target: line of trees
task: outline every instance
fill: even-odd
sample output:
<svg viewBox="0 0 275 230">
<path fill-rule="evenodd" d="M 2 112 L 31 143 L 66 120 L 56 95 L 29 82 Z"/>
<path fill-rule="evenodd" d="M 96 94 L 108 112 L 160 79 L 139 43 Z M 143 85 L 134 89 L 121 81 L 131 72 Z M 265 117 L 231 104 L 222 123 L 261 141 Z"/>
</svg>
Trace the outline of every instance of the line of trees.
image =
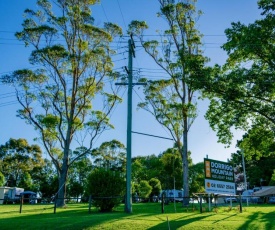
<svg viewBox="0 0 275 230">
<path fill-rule="evenodd" d="M 109 142 L 105 142 L 99 147 L 93 150 L 90 155 L 87 155 L 76 161 L 70 169 L 67 184 L 67 197 L 87 197 L 91 194 L 98 197 L 121 196 L 115 203 L 120 203 L 125 193 L 125 163 L 126 157 L 125 148 L 123 144 L 116 140 L 113 140 Z M 47 198 L 51 198 L 58 190 L 58 179 L 55 169 L 50 161 L 42 157 L 41 150 L 38 145 L 29 145 L 25 139 L 11 139 L 4 144 L 0 146 L 0 186 L 21 187 L 24 189 L 42 193 L 42 197 Z M 181 156 L 176 147 L 168 149 L 157 156 L 153 154 L 148 156 L 141 156 L 132 158 L 132 194 L 149 200 L 154 196 L 159 196 L 161 190 L 170 189 L 174 188 L 179 190 L 183 189 L 182 178 L 182 169 Z M 275 185 L 275 157 L 263 157 L 259 158 L 253 157 L 246 161 L 246 171 L 250 188 L 261 186 Z M 203 162 L 193 164 L 189 152 L 189 167 L 190 173 L 189 179 L 190 193 L 204 193 L 204 166 Z M 236 179 L 237 186 L 244 189 L 244 182 L 242 164 L 242 154 L 239 152 L 232 154 L 230 161 L 235 167 Z M 108 176 L 112 177 L 113 173 L 119 176 L 120 186 L 115 186 L 119 189 L 114 190 L 111 181 L 116 182 L 115 177 L 107 183 L 104 178 Z M 111 207 L 101 201 L 98 203 L 107 209 Z M 92 182 L 91 178 L 97 179 Z"/>
<path fill-rule="evenodd" d="M 37 192 L 41 192 L 43 197 L 50 198 L 58 191 L 58 180 L 55 168 L 50 161 L 42 157 L 41 148 L 37 145 L 29 145 L 25 139 L 11 139 L 4 144 L 0 146 L 0 174 L 2 177 L 0 186 L 21 187 L 25 189 Z M 181 158 L 177 148 L 170 148 L 158 156 L 154 155 L 136 157 L 132 159 L 132 194 L 136 194 L 144 198 L 149 198 L 155 195 L 158 196 L 161 189 L 182 189 L 182 175 Z M 124 145 L 115 139 L 111 141 L 102 143 L 98 148 L 92 150 L 90 154 L 85 156 L 76 161 L 69 171 L 67 183 L 67 197 L 77 197 L 90 195 L 87 189 L 87 180 L 93 171 L 101 169 L 105 171 L 117 172 L 124 178 L 121 180 L 125 182 L 126 153 Z M 189 157 L 189 166 L 191 171 L 189 182 L 192 192 L 202 192 L 204 189 L 204 172 L 202 163 L 197 164 L 193 164 Z M 72 154 L 78 154 L 76 149 Z M 122 187 L 126 184 L 122 182 Z M 110 195 L 119 195 L 113 193 Z"/>
</svg>

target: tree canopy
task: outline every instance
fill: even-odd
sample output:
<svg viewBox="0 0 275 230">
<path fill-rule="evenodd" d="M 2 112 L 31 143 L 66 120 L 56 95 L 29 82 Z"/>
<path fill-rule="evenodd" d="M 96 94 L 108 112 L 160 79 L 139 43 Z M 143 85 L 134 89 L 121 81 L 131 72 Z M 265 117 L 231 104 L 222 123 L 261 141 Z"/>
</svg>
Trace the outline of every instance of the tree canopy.
<svg viewBox="0 0 275 230">
<path fill-rule="evenodd" d="M 103 168 L 125 172 L 126 162 L 126 156 L 125 147 L 122 143 L 117 140 L 113 140 L 108 142 L 104 142 L 97 148 L 93 149 L 91 153 L 94 159 L 94 163 L 99 167 L 103 167 Z"/>
<path fill-rule="evenodd" d="M 272 143 L 274 143 L 274 127 L 275 121 L 274 98 L 275 93 L 274 74 L 274 28 L 275 22 L 274 5 L 274 1 L 267 0 L 258 2 L 260 10 L 262 8 L 262 18 L 257 20 L 253 23 L 245 25 L 240 22 L 233 22 L 230 28 L 224 30 L 228 41 L 221 47 L 227 52 L 228 56 L 226 64 L 222 67 L 216 66 L 212 69 L 212 74 L 205 76 L 203 81 L 198 83 L 203 91 L 205 96 L 211 100 L 206 116 L 209 121 L 210 125 L 217 133 L 220 142 L 229 144 L 233 138 L 232 128 L 244 130 L 247 132 L 244 137 L 243 144 L 250 142 L 250 145 L 256 147 L 257 151 L 246 152 L 245 155 L 255 154 L 259 155 L 274 153 L 272 149 Z M 255 141 L 258 143 L 258 149 L 256 146 Z M 266 135 L 266 140 L 262 137 Z M 260 139 L 263 142 L 259 143 Z"/>
<path fill-rule="evenodd" d="M 38 182 L 36 176 L 40 172 L 44 165 L 44 160 L 42 157 L 42 151 L 38 145 L 29 145 L 27 140 L 21 138 L 19 139 L 14 139 L 12 138 L 4 144 L 0 146 L 0 172 L 4 175 L 6 186 L 23 187 L 28 189 L 32 189 L 39 192 Z M 30 174 L 33 174 L 32 178 L 31 179 Z"/>
</svg>

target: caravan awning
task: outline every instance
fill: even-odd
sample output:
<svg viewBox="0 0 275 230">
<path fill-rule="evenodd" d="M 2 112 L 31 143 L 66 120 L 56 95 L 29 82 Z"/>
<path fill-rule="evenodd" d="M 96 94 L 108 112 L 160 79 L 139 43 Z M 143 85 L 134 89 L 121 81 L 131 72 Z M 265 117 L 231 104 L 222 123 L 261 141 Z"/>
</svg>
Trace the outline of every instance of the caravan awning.
<svg viewBox="0 0 275 230">
<path fill-rule="evenodd" d="M 253 193 L 254 196 L 268 196 L 275 195 L 275 187 L 270 187 L 272 188 L 264 189 L 265 190 L 260 190 L 256 192 Z"/>
</svg>

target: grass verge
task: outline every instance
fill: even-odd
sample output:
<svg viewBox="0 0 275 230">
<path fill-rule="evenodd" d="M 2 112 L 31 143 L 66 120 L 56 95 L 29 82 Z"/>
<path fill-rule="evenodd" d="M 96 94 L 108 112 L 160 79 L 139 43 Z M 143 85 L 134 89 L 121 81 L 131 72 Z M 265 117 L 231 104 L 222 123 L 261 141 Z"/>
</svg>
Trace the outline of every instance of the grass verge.
<svg viewBox="0 0 275 230">
<path fill-rule="evenodd" d="M 87 204 L 68 204 L 66 208 L 58 208 L 56 214 L 53 213 L 53 204 L 43 205 L 24 205 L 21 214 L 19 212 L 19 205 L 0 205 L 0 230 L 18 229 L 22 230 L 43 229 L 57 229 L 76 230 L 81 229 L 85 230 L 120 229 L 148 229 L 152 230 L 171 229 L 190 229 L 194 230 L 199 229 L 215 229 L 230 230 L 239 229 L 275 230 L 275 205 L 263 205 L 244 207 L 242 213 L 239 212 L 238 206 L 231 208 L 228 206 L 213 208 L 210 212 L 205 210 L 209 207 L 205 206 L 203 209 L 204 213 L 200 213 L 198 209 L 195 205 L 188 208 L 180 206 L 182 204 L 170 204 L 165 207 L 165 213 L 161 214 L 161 207 L 159 203 L 139 203 L 133 205 L 133 214 L 123 213 L 124 206 L 122 205 L 111 213 L 99 213 L 94 207 L 89 214 Z"/>
</svg>

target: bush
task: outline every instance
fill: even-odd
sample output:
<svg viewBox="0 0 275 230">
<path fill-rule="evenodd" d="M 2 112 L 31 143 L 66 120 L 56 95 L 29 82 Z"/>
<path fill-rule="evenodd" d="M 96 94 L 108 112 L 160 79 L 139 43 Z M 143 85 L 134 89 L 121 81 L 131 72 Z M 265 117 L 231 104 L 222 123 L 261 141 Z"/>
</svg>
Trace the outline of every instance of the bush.
<svg viewBox="0 0 275 230">
<path fill-rule="evenodd" d="M 142 180 L 139 185 L 140 195 L 140 196 L 144 198 L 148 198 L 151 192 L 152 192 L 152 188 L 149 183 L 148 181 Z"/>
<path fill-rule="evenodd" d="M 0 186 L 4 186 L 5 182 L 5 178 L 3 174 L 0 172 Z"/>
<path fill-rule="evenodd" d="M 113 210 L 113 208 L 119 205 L 125 192 L 126 183 L 125 182 L 124 177 L 122 177 L 120 172 L 103 169 L 95 169 L 89 174 L 87 182 L 87 192 L 92 195 L 93 205 L 98 208 L 100 212 L 108 212 Z"/>
<path fill-rule="evenodd" d="M 159 196 L 160 193 L 162 189 L 161 188 L 161 183 L 158 179 L 154 178 L 152 178 L 149 180 L 149 184 L 152 188 L 151 194 L 150 195 L 151 197 L 155 196 Z"/>
</svg>

